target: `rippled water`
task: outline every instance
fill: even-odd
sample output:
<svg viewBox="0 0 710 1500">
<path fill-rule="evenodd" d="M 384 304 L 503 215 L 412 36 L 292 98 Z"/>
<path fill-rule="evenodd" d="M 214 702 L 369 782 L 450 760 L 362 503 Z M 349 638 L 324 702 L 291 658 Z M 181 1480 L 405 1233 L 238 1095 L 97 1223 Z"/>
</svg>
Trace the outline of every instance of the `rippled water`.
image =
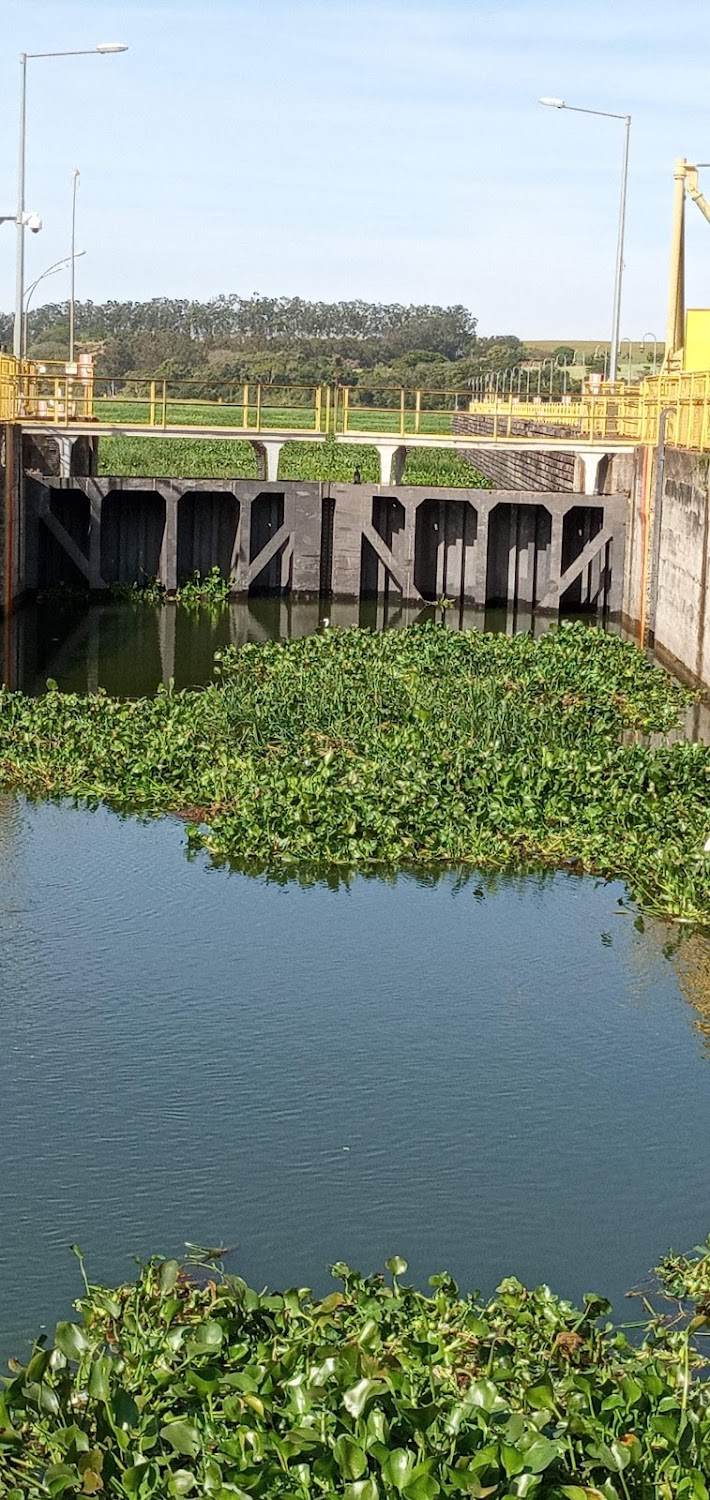
<svg viewBox="0 0 710 1500">
<path fill-rule="evenodd" d="M 710 1127 L 710 1076 L 703 1013 L 710 1015 L 709 950 L 700 938 L 671 958 L 662 951 L 672 932 L 658 925 L 638 931 L 617 887 L 574 877 L 464 882 L 451 875 L 430 883 L 357 879 L 349 888 L 280 886 L 186 859 L 182 826 L 7 799 L 0 802 L 0 1214 L 0 1352 L 22 1351 L 41 1324 L 63 1315 L 80 1282 L 68 1245 L 79 1242 L 95 1279 L 130 1276 L 133 1255 L 180 1252 L 183 1242 L 236 1245 L 229 1266 L 258 1283 L 327 1285 L 326 1264 L 340 1257 L 372 1270 L 394 1251 L 407 1255 L 416 1280 L 447 1267 L 466 1285 L 488 1288 L 511 1270 L 576 1297 L 593 1287 L 619 1298 L 669 1244 L 690 1246 L 710 1229 L 710 1172 L 704 1147 Z"/>
</svg>

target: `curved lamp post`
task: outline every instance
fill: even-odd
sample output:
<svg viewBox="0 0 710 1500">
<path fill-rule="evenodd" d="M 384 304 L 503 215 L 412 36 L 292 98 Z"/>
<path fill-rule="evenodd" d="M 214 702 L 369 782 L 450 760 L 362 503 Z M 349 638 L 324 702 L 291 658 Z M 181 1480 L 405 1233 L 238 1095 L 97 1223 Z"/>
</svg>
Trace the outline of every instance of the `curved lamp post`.
<svg viewBox="0 0 710 1500">
<path fill-rule="evenodd" d="M 657 336 L 653 333 L 646 333 L 641 340 L 643 348 L 649 340 L 653 342 L 653 374 L 655 377 L 657 370 L 657 355 L 658 341 Z"/>
<path fill-rule="evenodd" d="M 609 376 L 610 381 L 616 381 L 618 366 L 618 351 L 620 323 L 626 207 L 631 117 L 630 115 L 569 105 L 564 100 L 550 97 L 541 97 L 538 102 L 544 106 L 620 120 L 624 123 L 624 143 L 622 167 L 620 205 L 616 257 Z"/>
<path fill-rule="evenodd" d="M 66 256 L 49 267 L 35 279 L 25 291 L 23 311 L 23 326 L 22 357 L 26 359 L 28 340 L 28 318 L 30 301 L 35 290 L 44 279 L 58 272 L 67 266 L 72 258 L 76 260 L 87 253 L 83 250 L 75 253 L 72 257 Z"/>
<path fill-rule="evenodd" d="M 23 330 L 25 242 L 24 233 L 27 224 L 25 208 L 27 87 L 27 62 L 33 60 L 122 53 L 128 50 L 127 43 L 100 43 L 95 48 L 44 52 L 31 54 L 23 52 L 20 56 L 21 77 L 18 180 L 16 224 L 17 229 L 16 279 L 14 338 L 14 355 L 19 358 L 21 354 Z"/>
<path fill-rule="evenodd" d="M 632 363 L 633 341 L 630 337 L 626 336 L 620 340 L 619 354 L 621 354 L 622 346 L 626 343 L 628 344 L 627 363 L 627 375 L 628 383 L 631 384 Z"/>
</svg>

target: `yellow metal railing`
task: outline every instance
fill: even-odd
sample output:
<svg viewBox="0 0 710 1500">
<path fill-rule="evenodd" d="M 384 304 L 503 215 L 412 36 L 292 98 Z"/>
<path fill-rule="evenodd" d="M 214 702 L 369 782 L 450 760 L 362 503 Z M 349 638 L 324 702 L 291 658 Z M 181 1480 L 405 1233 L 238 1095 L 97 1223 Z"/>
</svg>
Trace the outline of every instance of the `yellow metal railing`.
<svg viewBox="0 0 710 1500">
<path fill-rule="evenodd" d="M 639 441 L 640 421 L 640 396 L 637 388 L 630 390 L 621 389 L 585 395 L 575 400 L 540 402 L 519 401 L 513 396 L 471 402 L 468 409 L 470 415 L 481 419 L 480 434 L 489 434 L 495 439 L 524 439 L 549 434 L 551 440 L 566 441 L 572 436 L 585 443 L 634 443 Z"/>
<path fill-rule="evenodd" d="M 207 433 L 221 429 L 252 439 L 267 433 L 306 439 L 310 435 L 371 442 L 414 439 L 436 447 L 436 439 L 487 439 L 522 445 L 542 436 L 551 447 L 576 443 L 596 445 L 656 445 L 661 414 L 666 412 L 666 440 L 668 445 L 710 452 L 710 372 L 678 372 L 648 378 L 639 385 L 601 385 L 599 390 L 557 400 L 521 400 L 512 393 L 471 400 L 470 393 L 404 388 L 262 382 L 242 384 L 151 378 L 118 381 L 96 376 L 88 358 L 75 365 L 14 359 L 0 354 L 0 421 L 68 427 L 75 423 L 169 434 Z"/>
</svg>

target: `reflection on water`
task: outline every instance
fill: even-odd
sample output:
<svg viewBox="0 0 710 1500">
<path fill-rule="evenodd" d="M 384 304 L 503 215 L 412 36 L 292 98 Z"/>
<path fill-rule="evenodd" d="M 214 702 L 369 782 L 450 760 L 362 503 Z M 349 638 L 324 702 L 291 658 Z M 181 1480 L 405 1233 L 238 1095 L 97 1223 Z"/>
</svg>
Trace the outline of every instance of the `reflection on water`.
<svg viewBox="0 0 710 1500">
<path fill-rule="evenodd" d="M 200 685 L 211 679 L 214 653 L 225 646 L 298 637 L 314 632 L 326 617 L 333 626 L 361 625 L 376 629 L 393 628 L 442 616 L 451 629 L 533 630 L 539 634 L 550 628 L 551 616 L 536 619 L 520 611 L 490 610 L 486 612 L 457 606 L 442 612 L 431 604 L 420 609 L 397 606 L 383 601 L 293 601 L 287 598 L 254 598 L 214 610 L 192 610 L 173 604 L 151 606 L 146 603 L 114 602 L 85 607 L 52 601 L 25 606 L 4 628 L 2 657 L 5 683 L 31 694 L 43 692 L 50 677 L 65 691 L 86 692 L 102 688 L 116 696 L 137 696 L 153 693 L 162 681 L 166 686 L 171 678 L 178 688 Z"/>
<path fill-rule="evenodd" d="M 152 822 L 7 798 L 0 802 L 0 1182 L 0 1356 L 23 1351 L 40 1325 L 65 1314 L 80 1285 L 69 1245 L 79 1243 L 95 1279 L 130 1277 L 133 1254 L 179 1253 L 185 1241 L 237 1245 L 229 1267 L 259 1284 L 327 1286 L 326 1265 L 341 1257 L 369 1272 L 399 1251 L 419 1284 L 435 1269 L 449 1269 L 466 1288 L 490 1288 L 509 1271 L 577 1298 L 594 1288 L 620 1299 L 668 1245 L 692 1246 L 710 1229 L 710 1168 L 703 1145 L 710 1131 L 710 1070 L 658 930 L 636 928 L 619 886 L 567 875 L 519 878 L 353 879 L 347 886 L 275 884 L 186 859 L 182 829 L 174 819 Z"/>
</svg>

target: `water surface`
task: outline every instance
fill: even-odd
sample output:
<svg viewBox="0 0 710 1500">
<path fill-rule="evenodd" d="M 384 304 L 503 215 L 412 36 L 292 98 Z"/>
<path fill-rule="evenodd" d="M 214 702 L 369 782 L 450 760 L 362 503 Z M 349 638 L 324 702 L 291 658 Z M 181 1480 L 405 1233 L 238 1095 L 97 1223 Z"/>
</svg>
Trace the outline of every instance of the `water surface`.
<svg viewBox="0 0 710 1500">
<path fill-rule="evenodd" d="M 509 1271 L 576 1297 L 594 1287 L 620 1300 L 667 1246 L 690 1247 L 710 1229 L 710 1070 L 705 1039 L 678 980 L 701 1010 L 710 993 L 707 946 L 698 938 L 689 964 L 662 952 L 673 930 L 653 925 L 637 931 L 620 887 L 566 875 L 524 879 L 356 880 L 348 887 L 280 885 L 186 859 L 182 826 L 6 798 L 0 802 L 0 1204 L 0 1353 L 23 1352 L 38 1327 L 64 1315 L 80 1284 L 68 1245 L 79 1242 L 95 1279 L 130 1276 L 133 1254 L 179 1253 L 184 1242 L 235 1245 L 229 1266 L 257 1283 L 327 1285 L 327 1264 L 341 1258 L 372 1271 L 394 1252 L 406 1255 L 416 1281 L 447 1268 L 467 1287 L 490 1288 Z"/>
</svg>

